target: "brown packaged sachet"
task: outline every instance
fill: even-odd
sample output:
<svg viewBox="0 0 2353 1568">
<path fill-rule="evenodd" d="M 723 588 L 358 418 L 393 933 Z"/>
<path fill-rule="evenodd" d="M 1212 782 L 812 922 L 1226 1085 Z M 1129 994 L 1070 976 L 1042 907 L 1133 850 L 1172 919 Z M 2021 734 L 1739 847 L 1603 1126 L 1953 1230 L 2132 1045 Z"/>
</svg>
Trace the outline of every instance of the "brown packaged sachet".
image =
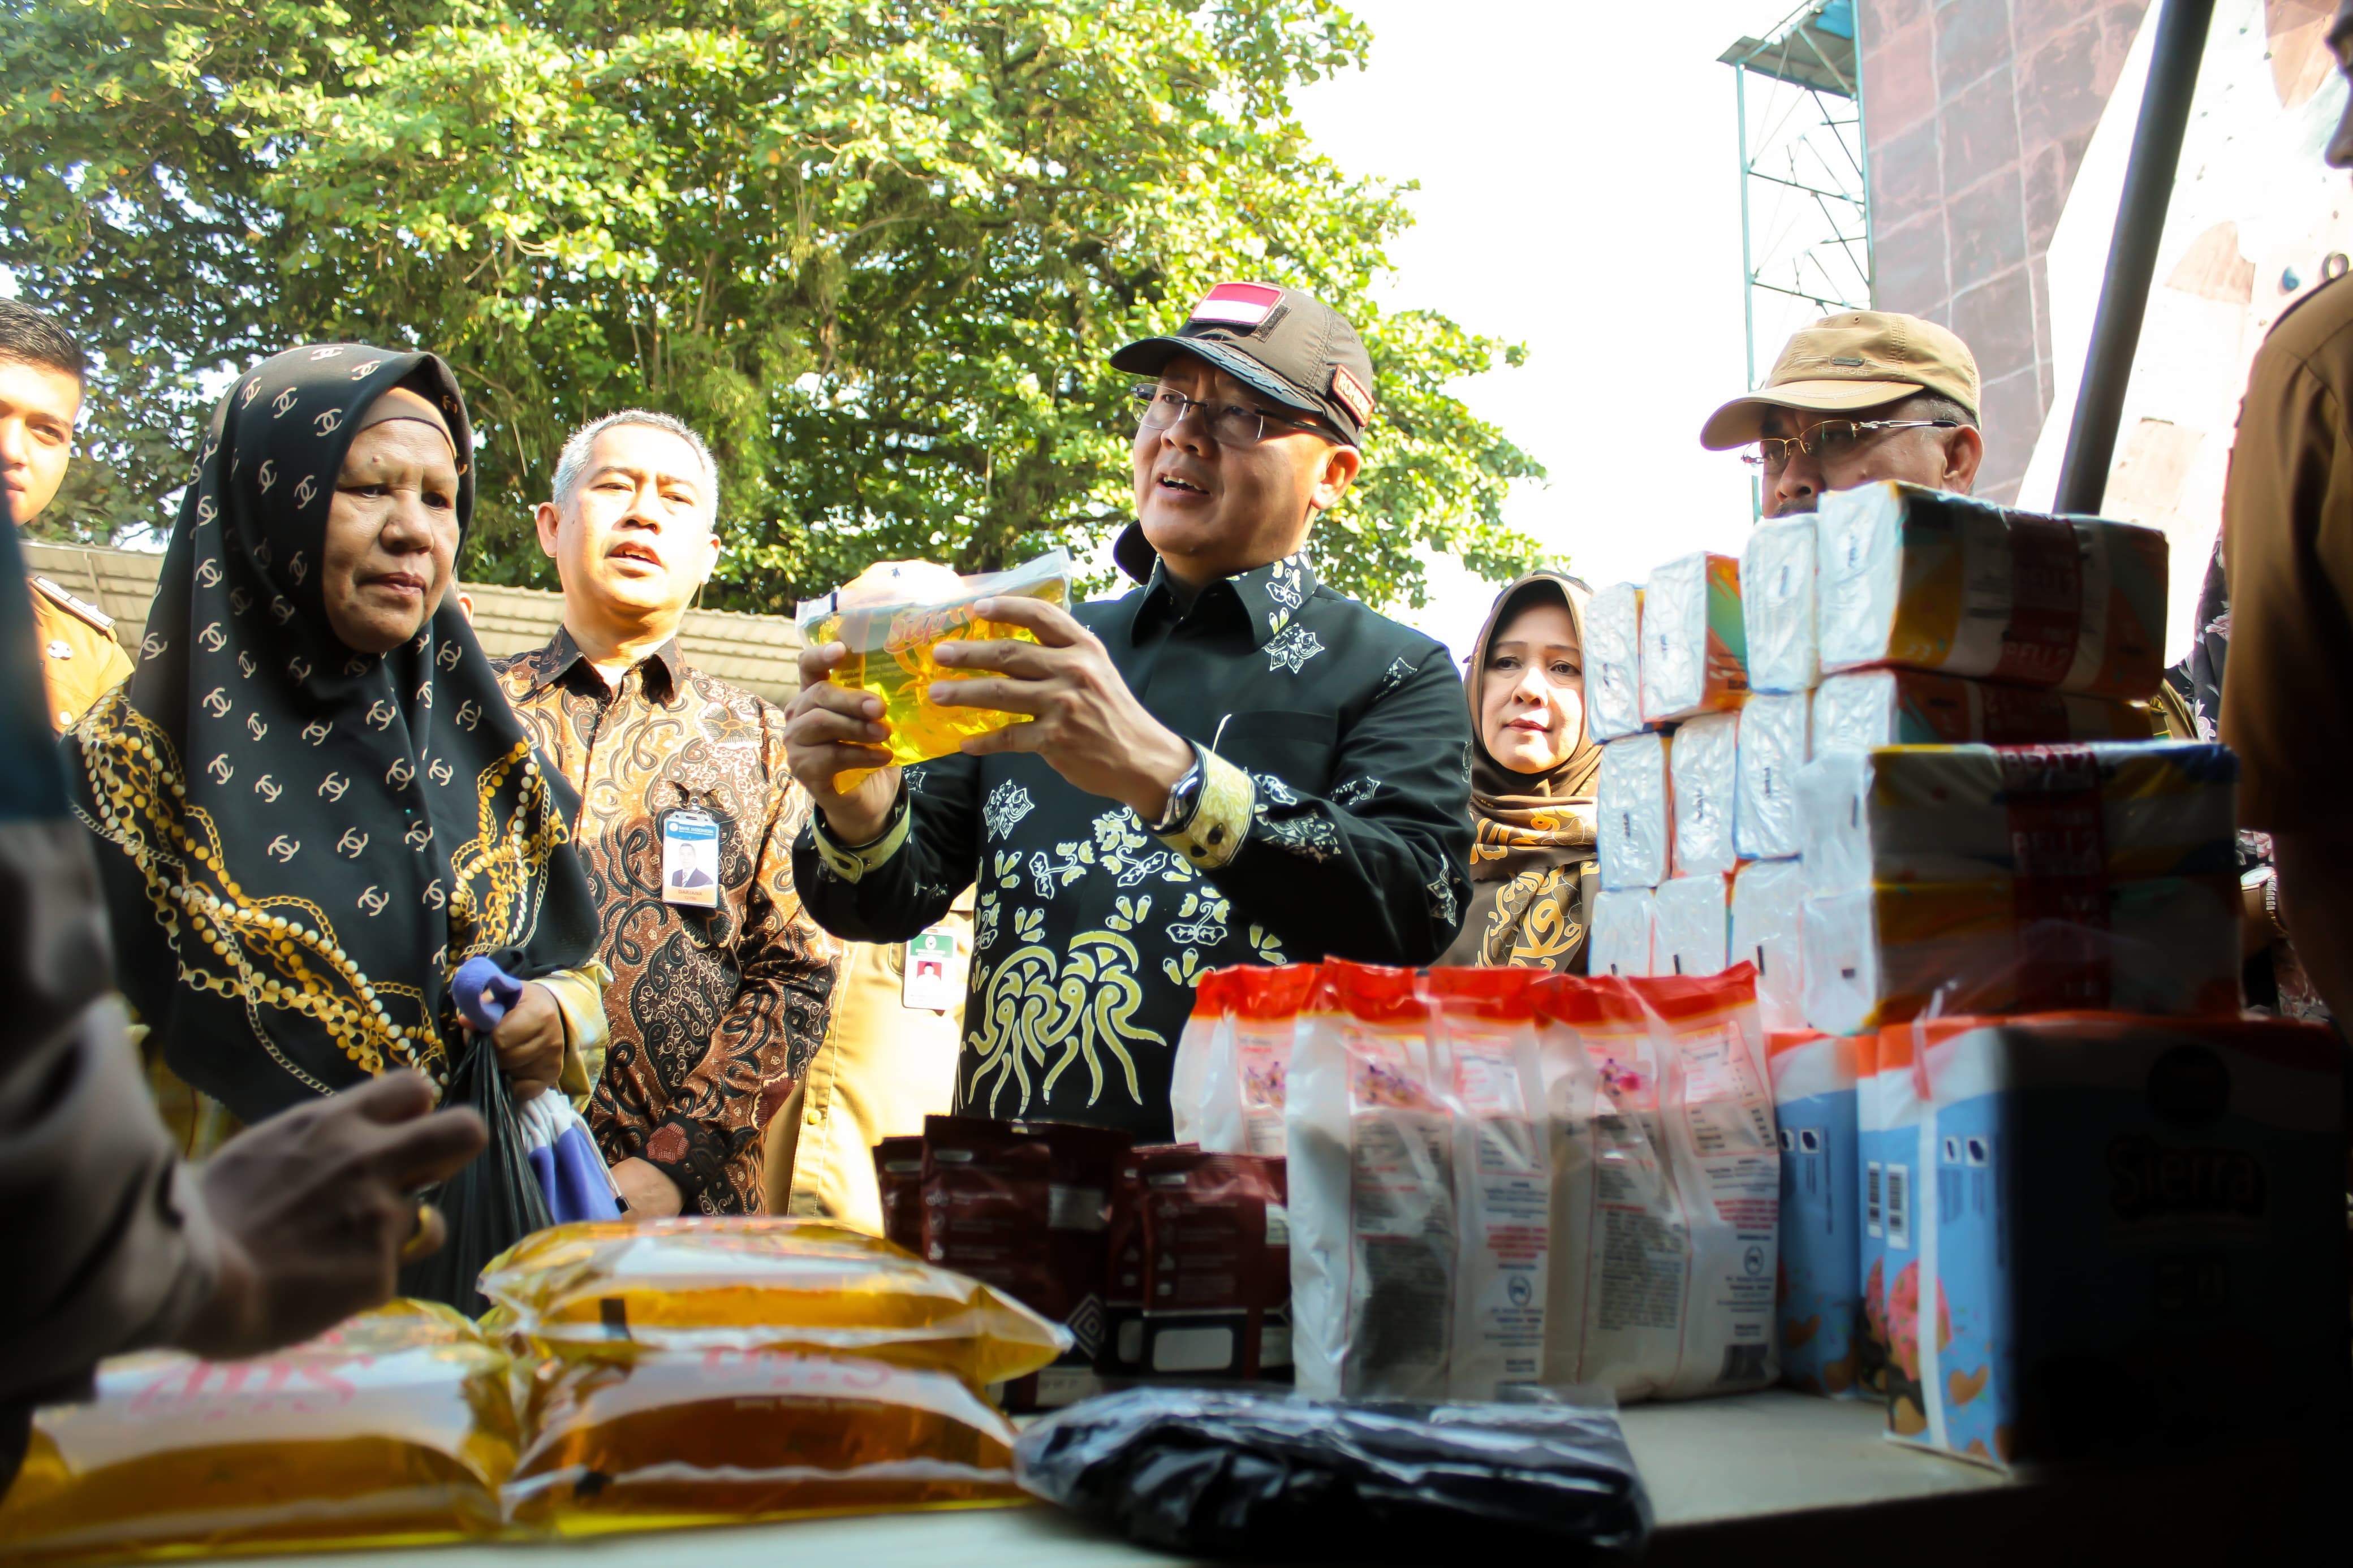
<svg viewBox="0 0 2353 1568">
<path fill-rule="evenodd" d="M 648 1349 L 627 1360 L 542 1363 L 526 1408 L 531 1434 L 506 1491 L 512 1518 L 520 1527 L 564 1536 L 828 1514 L 1006 1505 L 1025 1500 L 1014 1479 L 1009 1423 L 958 1375 L 849 1355 L 715 1347 L 699 1351 Z"/>
<path fill-rule="evenodd" d="M 1142 1376 L 1291 1381 L 1290 1268 L 1284 1159 L 1278 1157 L 1207 1152 L 1192 1148 L 1156 1148 L 1136 1153 L 1143 1295 L 1136 1370 Z"/>
<path fill-rule="evenodd" d="M 774 1215 L 643 1221 L 589 1222 L 553 1227 L 508 1250 L 483 1273 L 482 1289 L 512 1314 L 512 1329 L 540 1353 L 573 1362 L 625 1360 L 649 1351 L 766 1350 L 845 1354 L 957 1374 L 976 1387 L 1026 1373 L 1052 1361 L 1069 1346 L 1071 1337 L 1035 1311 L 976 1280 L 923 1261 L 878 1238 L 820 1221 Z"/>
<path fill-rule="evenodd" d="M 1096 1360 L 1097 1371 L 1108 1376 L 1131 1377 L 1143 1371 L 1145 1284 L 1141 1155 L 1173 1150 L 1198 1151 L 1198 1144 L 1187 1143 L 1134 1146 L 1121 1158 L 1109 1198 L 1106 1228 L 1107 1275 L 1104 1292 L 1105 1329 Z"/>
<path fill-rule="evenodd" d="M 923 1201 L 924 1259 L 983 1281 L 1068 1329 L 1074 1342 L 1068 1352 L 1033 1377 L 1010 1378 L 1002 1393 L 1006 1409 L 1018 1411 L 1059 1407 L 1096 1392 L 1094 1364 L 1105 1329 L 1103 1295 L 1108 1265 L 1105 1229 L 1108 1195 L 1130 1137 L 1117 1131 L 1060 1123 L 932 1115 L 926 1121 Z"/>
<path fill-rule="evenodd" d="M 873 1147 L 884 1238 L 910 1252 L 920 1255 L 922 1247 L 921 1205 L 923 1141 L 921 1135 L 902 1135 L 882 1138 Z"/>
<path fill-rule="evenodd" d="M 39 1411 L 23 1467 L 0 1508 L 0 1555 L 11 1563 L 45 1564 L 332 1547 L 414 1545 L 494 1536 L 502 1531 L 499 1490 L 515 1459 L 516 1432 L 507 1357 L 450 1308 L 403 1300 L 354 1318 L 301 1345 L 252 1360 L 216 1363 L 163 1351 L 116 1358 L 100 1368 L 95 1400 Z"/>
</svg>

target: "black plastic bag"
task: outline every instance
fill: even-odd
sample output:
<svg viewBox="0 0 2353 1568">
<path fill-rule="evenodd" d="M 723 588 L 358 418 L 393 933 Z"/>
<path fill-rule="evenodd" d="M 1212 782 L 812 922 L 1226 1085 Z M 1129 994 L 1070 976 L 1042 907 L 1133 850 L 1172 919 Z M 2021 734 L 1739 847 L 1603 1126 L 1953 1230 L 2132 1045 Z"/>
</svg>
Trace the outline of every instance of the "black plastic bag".
<svg viewBox="0 0 2353 1568">
<path fill-rule="evenodd" d="M 476 1288 L 477 1278 L 490 1260 L 524 1237 L 553 1223 L 544 1191 L 530 1163 L 510 1085 L 500 1068 L 489 1037 L 477 1034 L 454 1071 L 443 1106 L 469 1106 L 480 1115 L 490 1133 L 483 1152 L 448 1181 L 418 1194 L 441 1211 L 448 1228 L 447 1241 L 437 1253 L 401 1268 L 398 1293 L 445 1303 L 477 1318 L 491 1305 Z"/>
<path fill-rule="evenodd" d="M 1638 1556 L 1651 1529 L 1651 1509 L 1613 1412 L 1544 1400 L 1493 1405 L 1347 1403 L 1231 1389 L 1140 1387 L 1081 1403 L 1040 1420 L 1018 1440 L 1019 1482 L 1035 1494 L 1113 1525 L 1134 1542 L 1164 1550 L 1256 1560 L 1418 1562 L 1451 1560 L 1464 1550 L 1526 1549 L 1549 1563 Z"/>
</svg>

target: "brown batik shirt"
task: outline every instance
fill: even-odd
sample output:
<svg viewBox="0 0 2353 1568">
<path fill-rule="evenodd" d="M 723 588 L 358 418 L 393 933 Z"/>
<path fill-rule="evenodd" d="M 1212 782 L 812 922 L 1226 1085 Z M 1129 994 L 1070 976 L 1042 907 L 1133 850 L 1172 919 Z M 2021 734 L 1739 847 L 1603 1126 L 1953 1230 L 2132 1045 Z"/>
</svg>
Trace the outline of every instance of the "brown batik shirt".
<svg viewBox="0 0 2353 1568">
<path fill-rule="evenodd" d="M 770 702 L 690 667 L 671 640 L 609 686 L 563 629 L 545 647 L 493 661 L 504 687 L 544 759 L 575 785 L 584 801 L 575 835 L 600 913 L 599 955 L 615 976 L 604 994 L 612 1037 L 587 1115 L 608 1162 L 644 1157 L 678 1184 L 686 1214 L 755 1213 L 762 1205 L 762 1132 L 823 1036 L 834 972 L 833 945 L 803 911 L 790 865 L 791 843 L 809 807 L 785 765 L 784 713 Z M 720 906 L 709 911 L 668 904 L 661 898 L 663 816 L 690 805 L 709 813 L 720 828 Z"/>
</svg>

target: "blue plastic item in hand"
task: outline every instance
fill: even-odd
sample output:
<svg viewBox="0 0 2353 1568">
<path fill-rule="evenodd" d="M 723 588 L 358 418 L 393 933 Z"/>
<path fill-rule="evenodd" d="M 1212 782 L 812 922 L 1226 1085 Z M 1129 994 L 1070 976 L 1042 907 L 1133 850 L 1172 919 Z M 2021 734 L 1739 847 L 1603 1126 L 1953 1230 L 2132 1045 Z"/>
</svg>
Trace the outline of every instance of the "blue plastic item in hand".
<svg viewBox="0 0 2353 1568">
<path fill-rule="evenodd" d="M 621 1211 L 606 1165 L 586 1126 L 562 1093 L 549 1090 L 517 1107 L 525 1137 L 527 1155 L 544 1192 L 555 1224 L 617 1217 Z M 523 984 L 490 958 L 478 956 L 463 963 L 453 980 L 456 1005 L 468 1025 L 478 1033 L 490 1034 L 521 999 Z"/>
</svg>

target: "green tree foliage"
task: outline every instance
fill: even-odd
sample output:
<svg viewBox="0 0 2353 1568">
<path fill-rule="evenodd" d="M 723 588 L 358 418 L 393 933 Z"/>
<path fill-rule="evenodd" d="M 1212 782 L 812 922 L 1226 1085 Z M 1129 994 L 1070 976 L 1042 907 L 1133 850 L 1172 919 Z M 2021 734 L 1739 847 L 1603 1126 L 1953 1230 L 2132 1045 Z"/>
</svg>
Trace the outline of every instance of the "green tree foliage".
<svg viewBox="0 0 2353 1568">
<path fill-rule="evenodd" d="M 528 521 L 567 429 L 617 405 L 660 406 L 702 427 L 722 458 L 728 554 L 719 603 L 776 611 L 887 554 L 993 568 L 1064 541 L 1083 551 L 1130 514 L 1126 382 L 1102 363 L 1120 342 L 1173 326 L 1199 289 L 1230 276 L 1310 287 L 1364 325 L 1384 401 L 1355 497 L 1323 524 L 1318 554 L 1335 583 L 1376 603 L 1421 602 L 1418 544 L 1502 578 L 1537 554 L 1500 521 L 1506 488 L 1537 467 L 1445 389 L 1519 353 L 1427 311 L 1381 312 L 1371 300 L 1388 241 L 1410 220 L 1396 189 L 1347 176 L 1311 148 L 1287 100 L 1292 87 L 1360 64 L 1368 35 L 1332 0 L 0 0 L 0 263 L 101 352 L 87 456 L 56 512 L 98 538 L 152 524 L 178 484 L 208 386 L 278 346 L 341 336 L 434 347 L 456 364 L 481 432 L 480 510 L 466 572 L 497 581 L 551 582 Z"/>
</svg>

